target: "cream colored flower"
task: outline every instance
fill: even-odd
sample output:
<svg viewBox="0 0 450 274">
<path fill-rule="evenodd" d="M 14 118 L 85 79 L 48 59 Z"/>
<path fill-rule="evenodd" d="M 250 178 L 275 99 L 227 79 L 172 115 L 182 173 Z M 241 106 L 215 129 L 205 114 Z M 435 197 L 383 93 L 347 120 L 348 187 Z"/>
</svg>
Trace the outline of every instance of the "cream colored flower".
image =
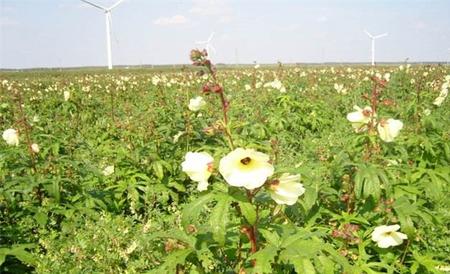
<svg viewBox="0 0 450 274">
<path fill-rule="evenodd" d="M 194 112 L 198 111 L 206 105 L 206 103 L 202 97 L 200 96 L 197 97 L 193 99 L 190 99 L 189 106 L 188 105 L 189 110 L 194 111 Z"/>
<path fill-rule="evenodd" d="M 12 145 L 17 146 L 19 145 L 19 137 L 18 132 L 14 129 L 10 128 L 10 129 L 5 130 L 2 135 L 3 139 L 5 140 L 8 145 Z"/>
<path fill-rule="evenodd" d="M 33 151 L 35 153 L 39 153 L 40 149 L 38 144 L 34 143 L 31 145 L 32 152 Z"/>
<path fill-rule="evenodd" d="M 173 137 L 173 143 L 177 143 L 180 137 L 185 134 L 185 131 L 180 131 L 175 135 Z"/>
<path fill-rule="evenodd" d="M 109 176 L 113 174 L 115 170 L 115 169 L 114 165 L 108 165 L 110 166 L 105 167 L 102 172 L 104 176 Z"/>
<path fill-rule="evenodd" d="M 397 246 L 401 244 L 402 244 L 403 240 L 407 240 L 407 235 L 400 232 L 396 232 L 400 229 L 400 225 L 391 225 L 389 226 L 383 225 L 375 228 L 371 235 L 373 241 L 377 242 L 378 247 L 383 248 L 387 248 L 391 246 Z"/>
<path fill-rule="evenodd" d="M 287 173 L 283 173 L 279 179 L 272 181 L 269 187 L 269 193 L 271 197 L 277 204 L 281 204 L 292 205 L 296 203 L 298 199 L 298 197 L 304 194 L 305 190 L 303 186 L 300 182 L 300 175 L 291 175 Z"/>
<path fill-rule="evenodd" d="M 198 182 L 197 190 L 202 191 L 206 190 L 208 186 L 208 180 L 213 170 L 213 164 L 214 160 L 212 156 L 205 152 L 188 152 L 185 156 L 185 161 L 181 164 L 183 173 L 184 172 L 189 176 L 191 180 Z"/>
<path fill-rule="evenodd" d="M 64 91 L 64 95 L 63 93 L 64 97 L 64 100 L 67 101 L 69 100 L 71 95 L 70 92 L 71 91 Z"/>
<path fill-rule="evenodd" d="M 439 106 L 443 103 L 446 98 L 444 97 L 440 97 L 440 96 L 436 98 L 433 103 L 434 105 Z"/>
<path fill-rule="evenodd" d="M 372 114 L 372 110 L 370 106 L 367 106 L 363 109 L 356 105 L 353 107 L 356 111 L 347 114 L 347 120 L 351 122 L 355 132 L 359 133 L 364 131 L 367 130 L 367 125 L 370 121 Z"/>
<path fill-rule="evenodd" d="M 345 86 L 342 84 L 335 83 L 334 86 L 334 88 L 338 94 L 341 94 L 346 95 L 347 93 L 347 89 L 343 87 Z"/>
<path fill-rule="evenodd" d="M 382 120 L 379 122 L 377 127 L 379 135 L 382 140 L 386 142 L 390 142 L 394 141 L 394 138 L 397 137 L 400 131 L 403 127 L 403 123 L 399 120 L 391 119 L 391 118 L 386 120 Z"/>
<path fill-rule="evenodd" d="M 269 156 L 263 153 L 255 151 L 254 149 L 237 148 L 224 157 L 220 160 L 219 169 L 220 172 L 228 184 L 238 187 L 244 187 L 250 190 L 260 187 L 266 182 L 267 178 L 273 174 L 275 168 L 269 162 Z"/>
</svg>

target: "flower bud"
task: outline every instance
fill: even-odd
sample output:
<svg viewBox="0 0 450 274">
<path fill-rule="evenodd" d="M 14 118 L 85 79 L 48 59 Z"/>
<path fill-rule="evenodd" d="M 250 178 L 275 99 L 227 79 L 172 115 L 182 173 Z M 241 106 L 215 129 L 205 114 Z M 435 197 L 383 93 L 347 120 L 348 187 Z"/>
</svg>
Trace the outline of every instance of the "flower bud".
<svg viewBox="0 0 450 274">
<path fill-rule="evenodd" d="M 202 91 L 203 93 L 207 93 L 211 92 L 211 86 L 210 88 L 209 84 L 205 84 L 204 86 L 203 84 Z"/>
<path fill-rule="evenodd" d="M 215 93 L 221 93 L 223 92 L 223 88 L 218 84 L 216 84 L 211 87 L 211 91 Z"/>
<path fill-rule="evenodd" d="M 201 51 L 197 49 L 192 49 L 190 53 L 190 57 L 191 61 L 195 63 L 196 62 L 202 59 L 202 53 Z"/>
</svg>

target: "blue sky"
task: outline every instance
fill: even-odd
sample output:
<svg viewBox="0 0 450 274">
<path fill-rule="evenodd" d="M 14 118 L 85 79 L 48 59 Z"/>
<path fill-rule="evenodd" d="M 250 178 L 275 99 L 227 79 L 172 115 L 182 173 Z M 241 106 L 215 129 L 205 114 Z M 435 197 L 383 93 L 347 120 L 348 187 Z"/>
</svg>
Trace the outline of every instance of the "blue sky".
<svg viewBox="0 0 450 274">
<path fill-rule="evenodd" d="M 376 61 L 403 61 L 407 58 L 411 61 L 446 61 L 450 59 L 450 1 L 446 0 L 337 0 L 319 1 L 285 0 L 125 0 L 112 12 L 113 28 L 113 64 L 121 65 L 188 63 L 189 50 L 196 46 L 195 41 L 207 39 L 210 33 L 214 31 L 213 45 L 217 51 L 213 58 L 215 62 L 236 63 L 249 63 L 256 61 L 261 63 L 290 62 L 361 62 L 370 60 L 370 40 L 363 31 L 366 29 L 373 34 L 388 32 L 389 36 L 376 40 Z M 11 68 L 91 66 L 106 65 L 105 17 L 102 12 L 77 0 L 0 0 L 0 68 Z M 117 0 L 90 0 L 105 6 L 113 5 Z"/>
</svg>

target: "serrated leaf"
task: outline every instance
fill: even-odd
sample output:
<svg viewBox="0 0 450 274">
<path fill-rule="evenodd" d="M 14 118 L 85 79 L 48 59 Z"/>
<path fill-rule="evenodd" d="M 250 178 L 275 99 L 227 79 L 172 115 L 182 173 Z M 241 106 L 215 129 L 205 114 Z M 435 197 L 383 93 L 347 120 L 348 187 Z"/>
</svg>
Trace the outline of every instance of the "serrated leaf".
<svg viewBox="0 0 450 274">
<path fill-rule="evenodd" d="M 164 178 L 164 174 L 163 165 L 162 166 L 161 162 L 157 161 L 155 162 L 153 162 L 152 167 L 153 171 L 154 171 L 156 176 L 160 179 L 162 180 Z"/>
<path fill-rule="evenodd" d="M 198 217 L 206 204 L 211 201 L 214 197 L 214 194 L 210 193 L 204 195 L 199 197 L 199 198 L 187 205 L 185 207 L 182 212 L 182 217 L 181 222 L 182 226 L 186 229 L 188 225 L 192 223 L 193 221 L 198 219 Z"/>
<path fill-rule="evenodd" d="M 273 231 L 269 231 L 265 229 L 258 229 L 259 233 L 264 237 L 269 245 L 273 245 L 274 246 L 279 247 L 281 243 L 280 238 L 277 233 Z"/>
<path fill-rule="evenodd" d="M 316 272 L 314 266 L 309 259 L 305 258 L 301 259 L 292 261 L 296 272 L 298 273 L 309 274 L 315 274 Z"/>
<path fill-rule="evenodd" d="M 228 195 L 221 195 L 216 197 L 218 201 L 216 205 L 212 211 L 211 216 L 209 220 L 210 226 L 213 234 L 213 238 L 221 245 L 219 246 L 224 246 L 225 244 L 226 227 L 229 220 L 228 213 L 230 205 L 231 199 Z"/>
<path fill-rule="evenodd" d="M 300 200 L 301 205 L 302 205 L 305 212 L 309 211 L 316 202 L 318 195 L 318 189 L 317 185 L 315 186 L 305 186 L 305 192 L 303 196 Z"/>
<path fill-rule="evenodd" d="M 247 202 L 243 202 L 239 201 L 238 203 L 242 214 L 247 221 L 250 225 L 254 225 L 256 221 L 256 211 L 254 207 L 251 203 Z"/>
<path fill-rule="evenodd" d="M 153 273 L 157 274 L 164 273 L 177 273 L 177 266 L 185 264 L 185 261 L 187 257 L 188 256 L 193 252 L 192 249 L 180 249 L 182 250 L 177 250 L 172 252 L 167 256 L 164 259 L 164 263 L 156 269 L 152 270 L 147 273 Z"/>
<path fill-rule="evenodd" d="M 251 255 L 248 260 L 253 261 L 251 260 L 255 260 L 255 265 L 252 270 L 252 273 L 259 274 L 269 273 L 273 273 L 272 267 L 271 265 L 275 260 L 276 255 L 277 257 L 278 248 L 272 245 L 269 245 Z"/>
<path fill-rule="evenodd" d="M 144 235 L 143 237 L 145 241 L 151 241 L 155 239 L 166 238 L 171 239 L 175 239 L 187 244 L 191 247 L 195 246 L 196 240 L 196 238 L 192 236 L 188 235 L 183 231 L 178 229 L 173 229 L 171 230 L 166 232 L 166 231 L 157 232 L 153 233 L 150 235 Z"/>
<path fill-rule="evenodd" d="M 42 226 L 46 225 L 47 223 L 48 218 L 47 214 L 41 212 L 37 212 L 34 216 L 34 218 L 39 225 Z"/>
</svg>

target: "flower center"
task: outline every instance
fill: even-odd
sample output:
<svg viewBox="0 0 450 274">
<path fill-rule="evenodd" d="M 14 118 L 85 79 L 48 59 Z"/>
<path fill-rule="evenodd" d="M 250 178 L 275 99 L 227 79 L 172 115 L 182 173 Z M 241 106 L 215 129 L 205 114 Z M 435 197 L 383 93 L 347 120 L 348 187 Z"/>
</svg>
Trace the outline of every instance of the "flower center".
<svg viewBox="0 0 450 274">
<path fill-rule="evenodd" d="M 240 161 L 243 165 L 247 165 L 251 162 L 251 158 L 250 157 L 246 157 L 240 160 Z"/>
<path fill-rule="evenodd" d="M 281 182 L 277 179 L 273 180 L 270 182 L 269 189 L 270 187 L 270 189 L 275 191 L 278 187 L 280 183 Z"/>
<path fill-rule="evenodd" d="M 364 110 L 362 111 L 364 112 L 362 112 L 365 117 L 370 117 L 371 113 L 371 111 L 366 109 Z"/>
</svg>

